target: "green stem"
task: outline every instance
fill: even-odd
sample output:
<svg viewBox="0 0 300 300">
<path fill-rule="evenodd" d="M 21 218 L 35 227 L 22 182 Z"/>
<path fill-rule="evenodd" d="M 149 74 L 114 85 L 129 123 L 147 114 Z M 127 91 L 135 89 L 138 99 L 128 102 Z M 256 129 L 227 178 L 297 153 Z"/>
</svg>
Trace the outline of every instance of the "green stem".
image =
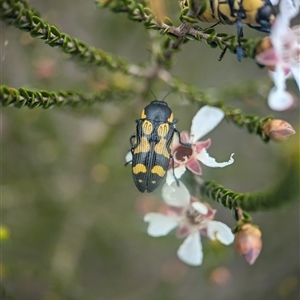
<svg viewBox="0 0 300 300">
<path fill-rule="evenodd" d="M 27 89 L 22 88 L 16 89 L 8 87 L 3 85 L 4 86 L 0 86 L 0 104 L 3 106 L 12 106 L 20 108 L 24 106 L 31 108 L 41 107 L 45 109 L 55 107 L 69 106 L 73 107 L 77 107 L 81 105 L 90 105 L 96 102 L 105 102 L 111 98 L 116 98 L 119 92 L 121 98 L 125 97 L 125 92 L 119 91 L 112 91 L 111 89 L 96 93 L 97 94 L 85 94 L 81 92 L 68 91 L 64 91 L 52 92 L 42 90 L 40 91 L 34 91 Z"/>
<path fill-rule="evenodd" d="M 259 191 L 251 193 L 236 193 L 229 189 L 227 189 L 213 181 L 204 182 L 202 188 L 202 192 L 208 196 L 211 199 L 220 203 L 227 208 L 233 211 L 240 207 L 243 210 L 249 212 L 264 211 L 276 208 L 295 200 L 299 200 L 299 152 L 295 150 L 290 156 L 288 162 L 285 162 L 285 173 L 282 179 L 271 188 L 264 191 Z"/>
<path fill-rule="evenodd" d="M 189 9 L 187 8 L 181 10 L 179 19 L 182 20 L 182 24 L 177 27 L 173 26 L 173 22 L 169 18 L 165 17 L 164 22 L 158 20 L 153 11 L 148 7 L 147 7 L 145 2 L 137 2 L 134 0 L 96 0 L 96 5 L 101 8 L 106 7 L 112 11 L 118 13 L 127 13 L 129 19 L 134 21 L 144 23 L 146 29 L 159 30 L 162 35 L 167 35 L 172 39 L 176 39 L 172 43 L 171 47 L 166 48 L 165 58 L 168 62 L 168 56 L 173 52 L 179 49 L 179 46 L 184 42 L 191 40 L 201 41 L 203 40 L 213 48 L 219 47 L 222 51 L 226 48 L 234 54 L 236 54 L 237 44 L 237 38 L 235 35 L 223 33 L 217 33 L 215 29 L 211 27 L 205 29 L 192 25 L 198 21 L 198 20 L 187 15 Z M 261 38 L 255 39 L 242 39 L 241 44 L 243 51 L 243 56 L 246 57 L 255 58 L 256 50 L 257 45 L 261 42 Z"/>
<path fill-rule="evenodd" d="M 181 80 L 174 78 L 168 78 L 168 82 L 175 90 L 180 92 L 186 96 L 191 101 L 199 103 L 201 106 L 206 105 L 217 107 L 224 111 L 226 120 L 231 122 L 240 127 L 247 129 L 249 133 L 258 135 L 264 142 L 268 142 L 270 140 L 263 130 L 263 125 L 269 121 L 269 120 L 274 119 L 273 116 L 260 117 L 255 115 L 248 115 L 244 114 L 241 110 L 226 106 L 225 104 L 220 101 L 216 102 L 211 100 L 207 94 L 195 88 L 194 86 L 181 82 Z"/>
<path fill-rule="evenodd" d="M 104 51 L 87 45 L 82 41 L 76 39 L 69 36 L 65 33 L 60 32 L 57 28 L 41 20 L 36 14 L 36 10 L 24 5 L 24 1 L 8 0 L 0 0 L 0 17 L 6 22 L 13 25 L 22 30 L 29 32 L 32 37 L 44 40 L 49 46 L 59 48 L 65 53 L 82 61 L 99 66 L 105 66 L 113 70 L 118 70 L 128 74 L 129 66 L 127 61 Z"/>
</svg>

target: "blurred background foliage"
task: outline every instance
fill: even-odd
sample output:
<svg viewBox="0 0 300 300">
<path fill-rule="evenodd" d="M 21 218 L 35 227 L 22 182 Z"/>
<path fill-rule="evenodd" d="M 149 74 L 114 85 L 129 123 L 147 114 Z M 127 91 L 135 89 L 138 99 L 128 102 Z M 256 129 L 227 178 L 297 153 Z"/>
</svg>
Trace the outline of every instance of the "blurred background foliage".
<svg viewBox="0 0 300 300">
<path fill-rule="evenodd" d="M 127 300 L 200 299 L 225 300 L 233 299 L 254 300 L 299 299 L 299 193 L 294 195 L 293 200 L 279 209 L 265 212 L 253 213 L 254 223 L 259 225 L 263 235 L 263 250 L 255 265 L 249 266 L 235 251 L 232 246 L 224 247 L 204 239 L 204 261 L 202 267 L 189 267 L 177 259 L 176 251 L 181 242 L 172 236 L 155 239 L 147 235 L 143 215 L 147 211 L 156 209 L 160 200 L 160 188 L 151 194 L 140 194 L 133 184 L 130 167 L 124 168 L 124 158 L 130 146 L 129 139 L 141 110 L 154 97 L 149 93 L 146 98 L 137 93 L 121 101 L 109 99 L 104 103 L 78 108 L 54 108 L 50 110 L 7 107 L 1 109 L 1 168 L 2 172 L 1 187 L 2 250 L 1 267 L 2 285 L 13 298 L 22 300 L 101 299 Z M 121 86 L 135 85 L 141 91 L 144 81 L 100 68 L 77 64 L 59 51 L 15 28 L 1 23 L 1 83 L 17 88 L 21 87 L 51 90 L 68 89 L 87 91 L 97 91 L 110 80 Z M 267 93 L 272 85 L 265 69 L 260 69 L 253 60 L 247 58 L 238 63 L 236 55 L 228 54 L 219 62 L 219 50 L 208 47 L 205 43 L 189 42 L 175 56 L 175 63 L 171 73 L 196 86 L 229 105 L 260 116 L 272 114 L 291 123 L 297 132 L 299 128 L 299 109 L 287 112 L 271 112 L 266 104 Z M 293 136 L 282 144 L 264 143 L 256 136 L 224 121 L 208 136 L 213 140 L 209 153 L 220 161 L 227 160 L 229 154 L 235 151 L 235 164 L 222 169 L 210 169 L 203 166 L 204 180 L 212 179 L 237 192 L 251 192 L 268 188 L 279 180 L 290 156 L 299 154 L 299 136 Z M 145 62 L 149 57 L 150 37 L 143 25 L 130 21 L 125 14 L 115 14 L 105 9 L 96 9 L 93 1 L 66 0 L 56 1 L 31 0 L 30 4 L 41 12 L 43 18 L 71 36 L 137 63 Z M 191 119 L 199 108 L 174 92 L 168 96 L 167 100 L 179 122 L 177 127 L 181 130 L 190 128 Z M 217 203 L 209 202 L 218 210 L 216 218 L 232 227 L 236 225 L 230 213 Z M 169 87 L 156 81 L 151 87 L 159 100 L 169 92 Z M 179 11 L 176 1 L 168 1 L 169 17 L 180 24 L 178 19 Z M 252 37 L 264 35 L 245 27 L 245 37 Z M 235 33 L 236 27 L 218 26 L 217 31 Z M 290 89 L 297 93 L 293 82 L 289 82 Z M 151 31 L 151 35 L 160 35 Z M 8 295 L 1 299 L 10 299 Z"/>
</svg>

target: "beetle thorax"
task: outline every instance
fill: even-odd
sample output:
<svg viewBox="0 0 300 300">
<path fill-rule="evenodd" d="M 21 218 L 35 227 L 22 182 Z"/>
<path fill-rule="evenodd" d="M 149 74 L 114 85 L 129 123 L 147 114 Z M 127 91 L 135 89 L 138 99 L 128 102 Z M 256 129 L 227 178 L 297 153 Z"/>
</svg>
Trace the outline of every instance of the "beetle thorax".
<svg viewBox="0 0 300 300">
<path fill-rule="evenodd" d="M 156 123 L 172 122 L 173 121 L 173 117 L 171 109 L 164 103 L 166 102 L 159 101 L 155 101 L 153 104 L 153 102 L 149 104 L 149 105 L 145 107 L 145 115 L 147 119 L 152 121 Z"/>
</svg>

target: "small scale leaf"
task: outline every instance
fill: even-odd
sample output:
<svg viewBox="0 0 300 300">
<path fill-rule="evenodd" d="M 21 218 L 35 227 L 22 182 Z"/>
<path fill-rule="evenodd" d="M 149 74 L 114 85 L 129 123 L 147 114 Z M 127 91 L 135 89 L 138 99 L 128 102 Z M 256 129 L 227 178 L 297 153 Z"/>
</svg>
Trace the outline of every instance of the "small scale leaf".
<svg viewBox="0 0 300 300">
<path fill-rule="evenodd" d="M 190 23 L 197 23 L 198 21 L 198 20 L 193 18 L 186 15 L 183 15 L 181 18 L 181 20 L 184 20 Z"/>
<path fill-rule="evenodd" d="M 173 26 L 173 24 L 172 20 L 167 17 L 166 18 L 165 16 L 163 21 L 166 25 L 170 26 Z"/>
</svg>

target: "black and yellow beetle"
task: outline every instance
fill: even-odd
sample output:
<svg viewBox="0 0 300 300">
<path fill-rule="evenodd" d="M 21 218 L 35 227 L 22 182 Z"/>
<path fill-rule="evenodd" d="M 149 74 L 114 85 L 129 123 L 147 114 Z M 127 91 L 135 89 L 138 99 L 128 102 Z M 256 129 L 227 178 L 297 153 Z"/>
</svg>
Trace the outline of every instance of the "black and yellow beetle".
<svg viewBox="0 0 300 300">
<path fill-rule="evenodd" d="M 182 0 L 180 3 L 181 9 L 193 4 L 192 11 L 200 21 L 205 22 L 230 25 L 237 24 L 237 31 L 239 48 L 241 44 L 241 39 L 243 36 L 243 24 L 246 24 L 250 27 L 262 32 L 269 33 L 271 26 L 275 20 L 276 12 L 270 0 L 204 0 L 199 2 L 198 7 L 194 7 L 193 3 L 197 1 Z M 239 58 L 241 58 L 242 53 L 238 53 Z"/>
<path fill-rule="evenodd" d="M 130 137 L 132 160 L 132 171 L 134 182 L 140 192 L 152 192 L 157 188 L 164 177 L 165 177 L 169 167 L 170 159 L 172 159 L 171 148 L 174 133 L 178 133 L 180 144 L 180 132 L 176 129 L 175 124 L 178 121 L 173 117 L 173 113 L 166 102 L 162 100 L 154 100 L 142 110 L 141 116 L 136 125 L 136 133 Z M 189 147 L 192 145 L 188 143 L 181 143 L 185 146 Z M 173 171 L 174 169 L 174 160 L 173 162 Z"/>
</svg>

